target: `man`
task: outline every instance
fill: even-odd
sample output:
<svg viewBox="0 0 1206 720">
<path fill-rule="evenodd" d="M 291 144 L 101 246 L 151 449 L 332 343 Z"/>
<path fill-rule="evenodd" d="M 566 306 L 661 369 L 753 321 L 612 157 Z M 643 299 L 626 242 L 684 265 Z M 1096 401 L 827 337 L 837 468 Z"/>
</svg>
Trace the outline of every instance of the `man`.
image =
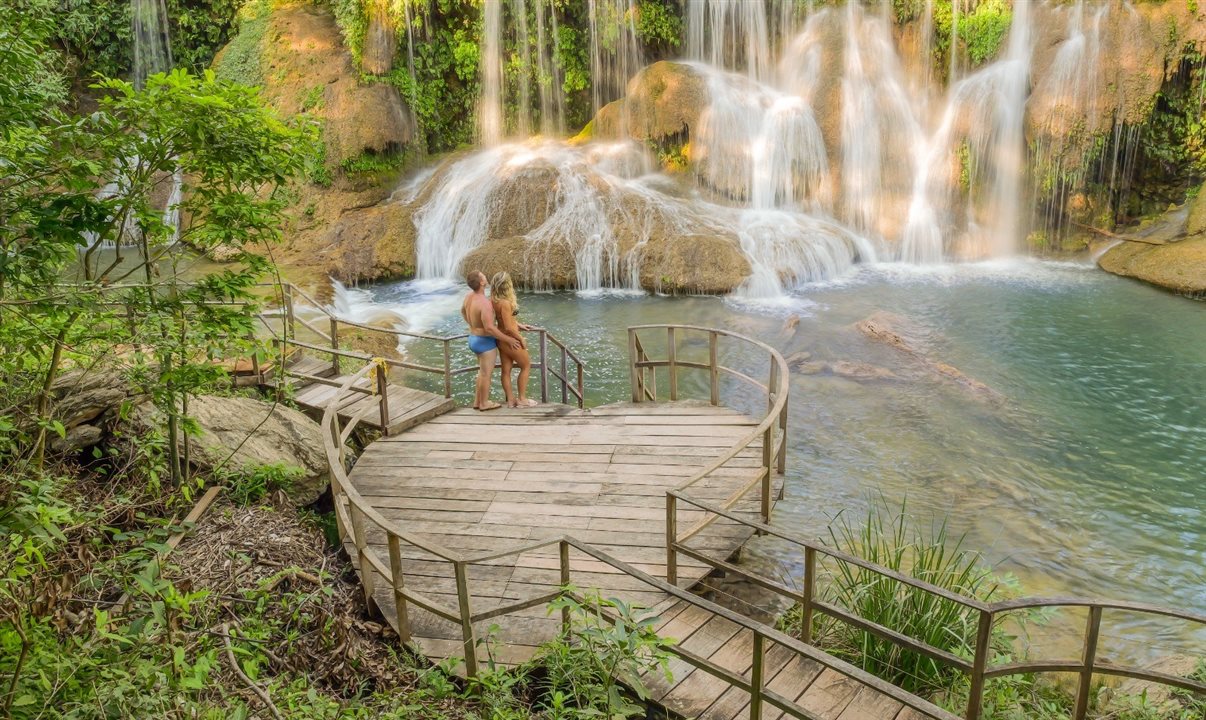
<svg viewBox="0 0 1206 720">
<path fill-rule="evenodd" d="M 467 275 L 467 283 L 470 289 L 462 304 L 462 315 L 470 328 L 469 347 L 477 356 L 479 363 L 479 372 L 477 376 L 474 409 L 481 411 L 486 411 L 500 408 L 500 404 L 491 402 L 489 397 L 498 346 L 499 342 L 508 343 L 517 350 L 522 346 L 518 341 L 502 332 L 497 326 L 492 304 L 485 294 L 488 284 L 484 273 L 474 270 Z"/>
</svg>

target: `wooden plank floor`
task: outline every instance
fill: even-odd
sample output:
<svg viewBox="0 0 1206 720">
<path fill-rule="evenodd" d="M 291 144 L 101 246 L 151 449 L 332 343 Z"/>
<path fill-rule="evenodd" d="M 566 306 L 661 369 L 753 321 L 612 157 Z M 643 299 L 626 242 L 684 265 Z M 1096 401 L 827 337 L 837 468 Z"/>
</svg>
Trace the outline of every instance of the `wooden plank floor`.
<svg viewBox="0 0 1206 720">
<path fill-rule="evenodd" d="M 350 473 L 350 481 L 373 507 L 405 532 L 423 535 L 446 548 L 467 554 L 496 551 L 567 533 L 655 577 L 665 577 L 665 492 L 719 457 L 756 425 L 754 420 L 728 408 L 685 402 L 669 404 L 618 404 L 583 410 L 557 404 L 480 413 L 464 409 L 442 415 L 368 446 Z M 576 551 L 570 554 L 575 586 L 662 610 L 661 630 L 696 652 L 748 676 L 751 635 L 701 608 L 677 603 L 654 587 Z M 835 720 L 895 719 L 902 707 L 854 680 L 788 655 L 784 648 L 773 649 L 772 689 L 797 698 L 806 695 L 820 717 Z M 468 567 L 474 614 L 551 592 L 560 585 L 557 548 L 553 547 Z M 685 715 L 728 720 L 748 716 L 748 697 L 707 674 L 678 662 L 673 683 L 651 678 L 657 700 Z M 558 621 L 540 606 L 494 619 L 477 628 L 480 637 L 494 636 L 489 657 L 505 666 L 527 661 L 541 644 L 557 636 Z M 406 544 L 401 548 L 407 586 L 449 608 L 458 607 L 452 565 Z M 463 656 L 461 628 L 411 605 L 409 611 L 412 635 L 433 659 Z M 759 474 L 762 447 L 756 442 L 691 492 L 701 499 L 719 501 Z M 728 522 L 715 524 L 691 541 L 692 546 L 724 559 L 749 538 L 749 528 Z M 705 577 L 711 568 L 679 555 L 679 585 L 688 589 Z M 395 622 L 393 598 L 383 578 L 377 577 L 375 598 L 385 618 Z M 389 557 L 383 534 L 374 528 L 367 539 L 380 557 Z M 703 516 L 687 507 L 679 509 L 679 527 L 686 527 Z M 737 509 L 756 517 L 756 491 Z"/>
<path fill-rule="evenodd" d="M 388 432 L 393 434 L 418 425 L 432 418 L 455 409 L 455 401 L 436 394 L 406 387 L 390 382 L 387 386 Z M 384 428 L 380 412 L 379 397 L 350 389 L 339 396 L 338 404 L 341 421 L 346 422 L 354 417 L 359 417 L 362 425 L 380 430 Z M 314 412 L 322 412 L 335 397 L 340 388 L 316 382 L 298 388 L 294 399 L 301 407 Z M 330 376 L 331 365 L 306 357 L 289 368 L 293 371 L 321 376 Z M 367 379 L 357 383 L 358 388 L 367 389 L 373 387 Z M 333 382 L 343 383 L 349 375 L 328 378 Z"/>
</svg>

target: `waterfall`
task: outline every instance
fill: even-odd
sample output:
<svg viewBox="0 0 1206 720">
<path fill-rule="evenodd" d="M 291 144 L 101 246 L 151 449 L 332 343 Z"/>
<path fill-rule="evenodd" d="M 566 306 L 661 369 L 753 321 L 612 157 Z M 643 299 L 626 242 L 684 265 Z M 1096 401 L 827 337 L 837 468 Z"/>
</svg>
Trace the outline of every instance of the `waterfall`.
<svg viewBox="0 0 1206 720">
<path fill-rule="evenodd" d="M 1067 14 L 1065 37 L 1059 45 L 1048 76 L 1035 91 L 1029 112 L 1041 121 L 1035 123 L 1038 131 L 1033 162 L 1035 172 L 1037 213 L 1042 219 L 1042 231 L 1051 238 L 1059 238 L 1066 232 L 1065 221 L 1070 194 L 1083 187 L 1087 175 L 1089 155 L 1094 149 L 1086 141 L 1102 129 L 1098 92 L 1102 80 L 1101 57 L 1102 27 L 1110 6 L 1102 5 L 1094 10 L 1086 28 L 1086 9 L 1084 0 L 1078 0 L 1074 5 L 1060 9 L 1060 14 Z"/>
<path fill-rule="evenodd" d="M 988 173 L 985 203 L 980 209 L 976 207 L 974 197 L 969 203 L 969 248 L 973 257 L 1001 257 L 1016 253 L 1022 225 L 1022 198 L 1026 164 L 1026 149 L 1024 133 L 1025 105 L 1029 90 L 1031 47 L 1031 31 L 1029 19 L 1029 2 L 1015 3 L 1005 58 L 991 67 L 998 75 L 997 97 L 989 125 L 991 136 L 978 138 L 976 145 L 988 146 Z"/>
<path fill-rule="evenodd" d="M 141 89 L 149 75 L 170 70 L 173 64 L 170 50 L 168 18 L 164 0 L 131 0 L 131 10 L 133 41 L 133 82 L 136 88 Z"/>
<path fill-rule="evenodd" d="M 587 0 L 590 29 L 590 53 L 592 76 L 592 99 L 595 112 L 608 103 L 624 95 L 628 80 L 643 66 L 643 55 L 635 24 L 638 11 L 633 0 Z"/>
<path fill-rule="evenodd" d="M 479 137 L 481 144 L 487 147 L 496 145 L 502 141 L 505 133 L 503 107 L 503 53 L 502 0 L 484 0 L 483 9 L 483 38 L 481 50 L 481 94 L 478 110 Z"/>
<path fill-rule="evenodd" d="M 878 258 L 916 264 L 1010 256 L 1045 207 L 1049 223 L 1066 216 L 1063 206 L 1087 170 L 1066 144 L 1071 125 L 1099 134 L 1102 38 L 1109 5 L 1085 0 L 1037 9 L 1031 2 L 1015 2 L 1003 46 L 995 58 L 969 60 L 966 49 L 981 4 L 960 0 L 944 3 L 916 0 L 909 28 L 895 25 L 895 5 L 885 0 L 849 0 L 844 7 L 793 0 L 683 0 L 683 63 L 706 90 L 685 137 L 653 138 L 650 146 L 689 141 L 690 173 L 658 175 L 647 147 L 600 138 L 582 146 L 558 141 L 570 106 L 557 44 L 558 26 L 571 12 L 558 0 L 483 0 L 479 128 L 483 149 L 445 165 L 430 181 L 415 212 L 419 277 L 429 279 L 458 277 L 464 260 L 489 241 L 502 243 L 512 256 L 521 251 L 531 285 L 573 284 L 580 289 L 638 286 L 642 261 L 672 233 L 726 238 L 740 246 L 752 269 L 740 292 L 751 297 L 774 296 Z M 587 18 L 582 38 L 591 73 L 590 103 L 597 110 L 625 95 L 645 56 L 637 33 L 638 0 L 586 0 L 576 11 Z M 1026 112 L 1041 114 L 1035 155 L 1065 181 L 1029 208 Z M 1048 24 L 1055 17 L 1063 36 L 1047 55 L 1033 59 L 1034 24 Z M 1116 159 L 1095 166 L 1124 178 L 1131 159 L 1125 140 L 1135 129 L 1117 124 Z M 941 32 L 950 32 L 946 64 L 933 61 Z M 657 102 L 658 90 L 634 85 L 644 106 Z M 1040 68 L 1039 87 L 1031 95 L 1031 64 Z"/>
</svg>

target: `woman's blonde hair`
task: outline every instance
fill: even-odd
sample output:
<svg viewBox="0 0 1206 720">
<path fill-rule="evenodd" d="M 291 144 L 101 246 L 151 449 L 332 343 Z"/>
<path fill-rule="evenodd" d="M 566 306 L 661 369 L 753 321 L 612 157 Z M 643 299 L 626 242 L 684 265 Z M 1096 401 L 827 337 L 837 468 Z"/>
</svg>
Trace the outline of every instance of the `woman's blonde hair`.
<svg viewBox="0 0 1206 720">
<path fill-rule="evenodd" d="M 512 307 L 518 310 L 518 301 L 511 276 L 505 270 L 494 274 L 490 283 L 492 290 L 492 299 L 496 301 L 505 301 L 511 303 Z"/>
</svg>

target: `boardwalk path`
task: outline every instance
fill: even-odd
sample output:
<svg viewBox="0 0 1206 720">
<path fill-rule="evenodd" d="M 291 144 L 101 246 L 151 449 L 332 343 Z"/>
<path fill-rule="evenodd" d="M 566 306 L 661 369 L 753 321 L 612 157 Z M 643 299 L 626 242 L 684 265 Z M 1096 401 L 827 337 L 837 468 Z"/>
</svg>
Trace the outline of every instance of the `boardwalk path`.
<svg viewBox="0 0 1206 720">
<path fill-rule="evenodd" d="M 383 517 L 448 549 L 469 554 L 501 550 L 543 538 L 568 534 L 654 577 L 666 577 L 665 492 L 711 463 L 750 431 L 757 422 L 733 410 L 704 403 L 616 404 L 587 410 L 558 405 L 484 413 L 460 409 L 369 445 L 348 476 L 353 486 Z M 576 585 L 598 589 L 602 595 L 657 608 L 660 612 L 659 633 L 679 641 L 681 647 L 749 678 L 753 635 L 727 619 L 677 599 L 606 563 L 575 552 L 570 559 Z M 775 645 L 768 650 L 764 675 L 767 687 L 820 717 L 841 720 L 934 717 L 911 710 L 867 685 Z M 554 546 L 468 567 L 474 614 L 547 593 L 560 579 L 558 549 Z M 656 699 L 683 715 L 720 719 L 748 716 L 749 694 L 676 659 L 673 682 L 649 678 Z M 480 623 L 477 634 L 483 638 L 497 622 L 494 658 L 507 665 L 522 662 L 558 632 L 558 619 L 540 605 Z M 418 548 L 400 547 L 408 586 L 449 607 L 458 606 L 456 582 L 449 566 Z M 717 503 L 759 478 L 763 460 L 760 443 L 754 443 L 691 489 L 694 496 Z M 412 636 L 433 659 L 463 655 L 461 626 L 412 606 L 409 615 Z M 752 531 L 743 525 L 716 523 L 693 539 L 693 546 L 722 558 L 736 551 Z M 704 564 L 679 559 L 678 586 L 691 588 L 711 570 Z M 395 619 L 394 594 L 384 578 L 377 579 L 375 598 L 385 617 Z M 380 556 L 388 556 L 383 533 L 369 531 L 368 545 Z M 758 506 L 752 499 L 737 505 L 735 511 L 757 518 Z M 686 526 L 701 519 L 703 513 L 681 510 L 677 521 Z"/>
<path fill-rule="evenodd" d="M 553 598 L 592 589 L 653 608 L 672 657 L 673 679 L 647 678 L 655 699 L 684 716 L 718 720 L 793 717 L 805 720 L 958 720 L 957 716 L 819 651 L 806 631 L 799 639 L 694 594 L 709 567 L 743 579 L 813 613 L 820 613 L 932 658 L 969 678 L 968 720 L 981 718 L 983 690 L 987 677 L 1053 672 L 1078 673 L 1075 719 L 1086 718 L 1093 681 L 1100 675 L 1123 676 L 1206 694 L 1206 682 L 1098 659 L 1096 647 L 1106 611 L 1176 619 L 1196 628 L 1206 627 L 1203 615 L 1138 603 L 1074 598 L 1034 598 L 988 602 L 959 595 L 828 548 L 770 523 L 773 498 L 786 467 L 787 367 L 781 355 L 767 344 L 720 329 L 678 325 L 650 325 L 628 328 L 631 402 L 584 410 L 584 366 L 576 354 L 544 329 L 536 329 L 534 377 L 543 401 L 559 394 L 563 404 L 479 414 L 454 408 L 453 379 L 476 371 L 476 365 L 454 366 L 454 338 L 385 330 L 442 348 L 443 367 L 341 350 L 339 326 L 384 332 L 325 314 L 330 333 L 292 312 L 294 296 L 318 305 L 294 286 L 286 286 L 285 312 L 262 316 L 276 341 L 302 351 L 280 374 L 297 387 L 296 402 L 320 414 L 339 531 L 358 570 L 366 593 L 405 640 L 416 640 L 433 659 L 464 657 L 466 673 L 481 665 L 484 640 L 497 632 L 490 659 L 505 665 L 524 661 L 559 628 L 543 609 Z M 961 607 L 979 628 L 970 660 L 895 632 L 818 597 L 817 564 L 827 561 L 853 567 Z M 1081 658 L 1003 664 L 990 662 L 991 628 L 1000 617 L 1039 608 L 1088 609 Z M 756 530 L 788 543 L 803 553 L 803 576 L 791 585 L 725 561 Z M 352 470 L 345 444 L 357 426 L 372 428 L 385 436 L 368 446 Z M 745 407 L 752 392 L 767 399 L 767 413 L 754 420 L 724 406 L 738 388 Z M 686 402 L 680 397 L 679 375 L 702 376 L 707 402 Z M 405 386 L 402 381 L 415 371 L 443 381 L 441 396 Z M 260 384 L 274 384 L 276 374 L 251 362 Z M 298 324 L 318 336 L 314 343 L 297 339 Z M 388 379 L 385 369 L 404 372 Z"/>
</svg>

